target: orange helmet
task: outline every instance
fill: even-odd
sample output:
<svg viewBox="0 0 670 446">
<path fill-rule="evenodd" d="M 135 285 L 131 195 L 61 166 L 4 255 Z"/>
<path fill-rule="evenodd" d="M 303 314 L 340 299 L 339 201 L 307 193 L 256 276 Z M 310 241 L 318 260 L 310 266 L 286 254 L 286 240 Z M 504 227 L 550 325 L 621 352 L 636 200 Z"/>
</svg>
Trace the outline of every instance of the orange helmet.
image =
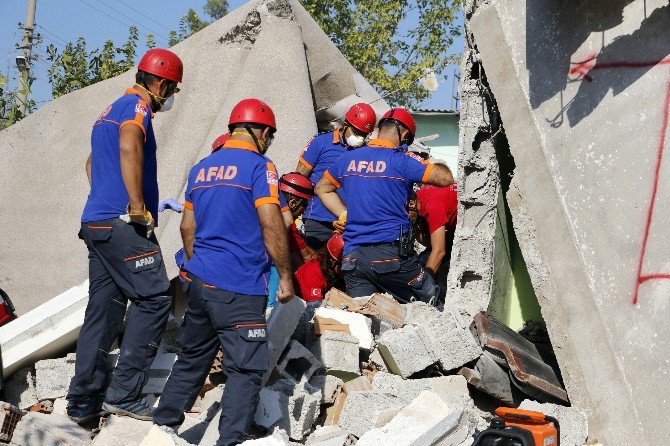
<svg viewBox="0 0 670 446">
<path fill-rule="evenodd" d="M 283 192 L 308 200 L 312 198 L 314 194 L 313 190 L 313 186 L 309 179 L 299 173 L 294 172 L 282 175 L 279 181 L 279 189 Z"/>
<path fill-rule="evenodd" d="M 141 59 L 138 66 L 138 70 L 178 83 L 182 82 L 183 70 L 183 64 L 179 57 L 171 51 L 163 49 L 151 49 Z"/>
<path fill-rule="evenodd" d="M 212 151 L 214 151 L 219 148 L 223 146 L 230 138 L 231 137 L 230 133 L 225 133 L 216 138 L 212 145 Z"/>
<path fill-rule="evenodd" d="M 357 103 L 351 107 L 345 116 L 346 121 L 353 127 L 361 132 L 368 134 L 371 133 L 374 129 L 376 121 L 376 114 L 372 107 L 366 103 Z"/>
<path fill-rule="evenodd" d="M 392 108 L 382 116 L 379 122 L 380 128 L 384 123 L 386 121 L 393 121 L 398 124 L 402 125 L 409 130 L 410 134 L 410 138 L 407 144 L 411 144 L 413 142 L 416 132 L 416 124 L 414 119 L 411 115 L 406 109 L 402 108 Z"/>
<path fill-rule="evenodd" d="M 275 116 L 271 108 L 264 102 L 258 99 L 252 98 L 240 101 L 232 110 L 229 121 L 229 128 L 230 128 L 237 124 L 259 124 L 267 126 L 271 128 L 275 131 L 277 130 Z"/>
<path fill-rule="evenodd" d="M 342 234 L 336 233 L 329 239 L 326 245 L 327 250 L 333 260 L 340 261 L 341 262 L 344 248 L 344 243 Z"/>
</svg>

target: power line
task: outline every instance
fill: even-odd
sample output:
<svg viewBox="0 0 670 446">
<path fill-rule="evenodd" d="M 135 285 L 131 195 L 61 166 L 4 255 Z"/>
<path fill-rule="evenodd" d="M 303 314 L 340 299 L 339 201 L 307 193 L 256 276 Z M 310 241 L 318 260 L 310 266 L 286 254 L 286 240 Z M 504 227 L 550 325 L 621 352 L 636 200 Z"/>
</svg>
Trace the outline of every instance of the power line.
<svg viewBox="0 0 670 446">
<path fill-rule="evenodd" d="M 143 13 L 136 8 L 121 0 L 118 0 L 119 2 L 120 3 L 131 9 L 152 22 L 157 25 L 161 27 L 169 32 L 173 31 L 172 30 L 160 23 L 155 20 L 149 16 Z"/>
<path fill-rule="evenodd" d="M 53 41 L 55 42 L 59 41 L 63 43 L 60 44 L 66 45 L 68 42 L 64 39 L 40 25 L 36 25 L 36 27 L 40 28 L 40 29 L 48 34 L 53 37 L 47 37 L 48 39 Z"/>
<path fill-rule="evenodd" d="M 160 35 L 153 30 L 141 24 L 135 20 L 130 17 L 106 4 L 100 0 L 98 2 L 125 18 L 129 20 L 140 28 L 144 31 L 143 35 L 147 36 L 146 30 L 150 31 L 155 37 L 167 42 L 169 40 L 164 36 Z M 125 26 L 133 26 L 125 23 L 109 14 L 90 4 L 83 0 L 79 1 L 83 3 L 93 9 Z"/>
</svg>

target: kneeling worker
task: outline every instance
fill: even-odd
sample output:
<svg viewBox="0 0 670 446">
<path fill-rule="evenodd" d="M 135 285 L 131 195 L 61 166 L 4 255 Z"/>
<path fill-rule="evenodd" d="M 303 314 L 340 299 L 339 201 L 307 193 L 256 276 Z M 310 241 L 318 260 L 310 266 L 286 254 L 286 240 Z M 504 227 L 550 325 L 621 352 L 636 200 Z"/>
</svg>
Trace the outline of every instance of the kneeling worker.
<svg viewBox="0 0 670 446">
<path fill-rule="evenodd" d="M 185 252 L 189 259 L 184 268 L 188 299 L 186 315 L 179 336 L 182 347 L 154 415 L 155 424 L 177 428 L 184 420 L 184 411 L 191 407 L 197 397 L 220 344 L 225 352 L 223 362 L 227 381 L 221 402 L 222 408 L 217 446 L 231 446 L 244 442 L 255 411 L 263 374 L 268 368 L 267 330 L 265 316 L 267 300 L 267 282 L 270 270 L 268 255 L 272 258 L 280 276 L 278 298 L 279 302 L 288 302 L 294 295 L 288 249 L 287 232 L 280 211 L 278 193 L 278 177 L 274 164 L 264 155 L 271 143 L 276 127 L 274 114 L 268 105 L 257 99 L 245 99 L 234 107 L 229 122 L 231 137 L 220 150 L 200 161 L 189 174 L 181 229 Z"/>
</svg>

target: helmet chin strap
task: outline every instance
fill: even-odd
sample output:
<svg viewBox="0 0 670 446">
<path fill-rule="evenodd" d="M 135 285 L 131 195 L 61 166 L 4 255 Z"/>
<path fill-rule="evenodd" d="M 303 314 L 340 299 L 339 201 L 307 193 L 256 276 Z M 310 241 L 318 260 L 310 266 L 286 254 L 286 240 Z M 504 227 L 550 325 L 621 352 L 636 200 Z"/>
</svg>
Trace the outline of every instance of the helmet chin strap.
<svg viewBox="0 0 670 446">
<path fill-rule="evenodd" d="M 156 95 L 150 91 L 145 81 L 143 81 L 143 85 L 137 84 L 136 85 L 143 90 L 147 92 L 152 100 L 152 106 L 156 105 L 156 110 L 159 110 L 163 105 L 167 99 L 167 98 Z"/>
<path fill-rule="evenodd" d="M 266 153 L 267 149 L 268 148 L 263 145 L 261 145 L 261 144 L 256 136 L 253 132 L 251 128 L 248 124 L 244 124 L 244 127 L 252 138 L 259 151 L 259 153 L 264 154 Z"/>
</svg>

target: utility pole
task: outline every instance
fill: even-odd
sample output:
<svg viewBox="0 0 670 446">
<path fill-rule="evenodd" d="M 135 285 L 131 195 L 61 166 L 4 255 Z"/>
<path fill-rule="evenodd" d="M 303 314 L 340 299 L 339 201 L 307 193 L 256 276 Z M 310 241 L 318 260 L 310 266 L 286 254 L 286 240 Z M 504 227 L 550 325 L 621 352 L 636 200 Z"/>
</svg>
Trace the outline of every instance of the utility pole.
<svg viewBox="0 0 670 446">
<path fill-rule="evenodd" d="M 17 49 L 23 50 L 23 56 L 17 56 L 16 60 L 17 66 L 21 75 L 20 78 L 17 99 L 19 110 L 25 117 L 26 114 L 28 97 L 32 80 L 30 76 L 30 69 L 32 61 L 32 50 L 35 26 L 36 0 L 28 0 L 28 4 L 25 24 L 22 26 L 19 22 L 19 28 L 24 30 L 24 34 L 21 46 L 17 45 Z"/>
</svg>

